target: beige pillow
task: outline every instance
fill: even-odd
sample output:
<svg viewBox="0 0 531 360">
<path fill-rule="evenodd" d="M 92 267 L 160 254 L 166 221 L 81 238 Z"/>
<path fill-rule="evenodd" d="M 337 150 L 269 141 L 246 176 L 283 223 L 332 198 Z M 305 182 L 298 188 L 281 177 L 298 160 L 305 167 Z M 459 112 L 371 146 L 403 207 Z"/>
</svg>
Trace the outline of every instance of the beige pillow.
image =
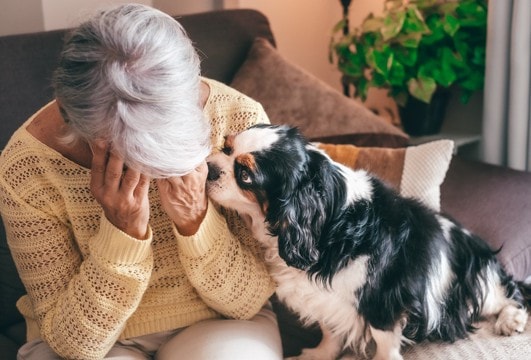
<svg viewBox="0 0 531 360">
<path fill-rule="evenodd" d="M 440 211 L 440 186 L 444 180 L 453 154 L 453 140 L 439 140 L 430 143 L 398 149 L 384 148 L 358 147 L 351 145 L 342 145 L 317 143 L 317 146 L 324 150 L 332 159 L 354 169 L 364 169 L 375 175 L 399 191 L 402 196 L 413 197 L 419 200 L 436 211 Z"/>
<path fill-rule="evenodd" d="M 311 140 L 332 143 L 346 143 L 361 146 L 379 146 L 396 147 L 407 146 L 409 136 L 370 111 L 355 100 L 345 96 L 307 72 L 283 58 L 267 40 L 262 38 L 256 38 L 245 62 L 240 68 L 232 81 L 231 86 L 261 103 L 273 124 L 287 124 L 298 127 L 305 136 Z"/>
</svg>

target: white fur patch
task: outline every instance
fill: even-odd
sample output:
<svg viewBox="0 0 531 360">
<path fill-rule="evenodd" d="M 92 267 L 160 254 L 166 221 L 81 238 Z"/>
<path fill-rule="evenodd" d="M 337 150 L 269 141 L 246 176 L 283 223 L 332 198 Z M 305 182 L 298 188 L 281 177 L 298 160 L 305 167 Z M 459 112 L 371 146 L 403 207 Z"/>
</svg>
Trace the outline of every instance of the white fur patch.
<svg viewBox="0 0 531 360">
<path fill-rule="evenodd" d="M 347 205 L 361 200 L 371 200 L 373 191 L 371 182 L 370 181 L 371 178 L 367 172 L 363 170 L 353 170 L 338 163 L 335 163 L 340 169 L 345 178 L 345 182 L 347 185 Z"/>
<path fill-rule="evenodd" d="M 372 336 L 375 341 L 376 345 L 376 353 L 373 360 L 401 360 L 403 359 L 400 353 L 401 339 L 401 329 L 399 325 L 396 325 L 394 331 L 386 331 L 380 330 L 370 327 Z"/>
<path fill-rule="evenodd" d="M 442 229 L 443 233 L 445 239 L 449 242 L 451 238 L 450 234 L 451 230 L 455 227 L 455 224 L 448 219 L 442 216 L 438 215 L 436 215 L 436 217 Z"/>
<path fill-rule="evenodd" d="M 480 281 L 483 293 L 486 295 L 482 310 L 482 315 L 489 316 L 487 315 L 497 314 L 506 306 L 515 303 L 506 297 L 504 288 L 501 284 L 499 275 L 493 266 L 488 266 L 483 270 L 485 273 L 485 281 L 480 279 Z"/>
<path fill-rule="evenodd" d="M 355 295 L 356 291 L 366 282 L 367 263 L 368 257 L 364 256 L 357 259 L 335 275 L 330 288 L 309 278 L 307 273 L 287 266 L 283 260 L 279 257 L 277 249 L 270 249 L 266 255 L 269 264 L 270 272 L 278 284 L 277 292 L 278 298 L 299 315 L 303 322 L 310 324 L 317 322 L 329 331 L 332 337 L 344 340 L 344 345 L 355 350 L 364 350 L 368 339 L 365 337 L 363 321 L 356 310 L 358 300 Z"/>
<path fill-rule="evenodd" d="M 370 181 L 371 177 L 365 170 L 354 170 L 346 166 L 331 159 L 327 153 L 313 144 L 310 144 L 306 147 L 310 150 L 318 151 L 332 163 L 338 167 L 345 180 L 347 187 L 347 205 L 360 200 L 370 200 L 372 197 L 372 187 Z"/>
<path fill-rule="evenodd" d="M 428 283 L 426 295 L 426 301 L 428 313 L 427 326 L 429 331 L 436 329 L 439 324 L 441 317 L 441 307 L 445 300 L 445 296 L 449 287 L 455 276 L 452 270 L 448 259 L 445 253 L 441 251 L 439 261 L 433 263 L 432 268 L 428 276 Z"/>
<path fill-rule="evenodd" d="M 276 128 L 251 128 L 237 135 L 234 140 L 234 155 L 237 156 L 238 154 L 249 153 L 255 151 L 267 150 L 276 142 L 278 141 L 279 137 Z"/>
</svg>

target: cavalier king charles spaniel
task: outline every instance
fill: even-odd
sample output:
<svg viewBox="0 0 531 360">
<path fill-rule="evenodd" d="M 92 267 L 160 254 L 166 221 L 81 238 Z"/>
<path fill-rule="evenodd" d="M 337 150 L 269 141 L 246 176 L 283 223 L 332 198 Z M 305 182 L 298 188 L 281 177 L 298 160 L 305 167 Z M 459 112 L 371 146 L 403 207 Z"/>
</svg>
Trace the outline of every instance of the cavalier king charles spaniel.
<svg viewBox="0 0 531 360">
<path fill-rule="evenodd" d="M 502 269 L 493 252 L 483 241 L 447 217 L 430 209 L 415 199 L 402 197 L 380 180 L 362 170 L 353 170 L 333 161 L 324 153 L 302 137 L 297 129 L 284 126 L 257 125 L 239 134 L 227 136 L 223 148 L 208 158 L 209 172 L 207 186 L 208 196 L 220 206 L 237 211 L 258 241 L 264 246 L 266 263 L 278 285 L 277 296 L 307 324 L 319 323 L 324 337 L 316 348 L 304 350 L 297 359 L 335 359 L 347 349 L 364 355 L 371 339 L 375 344 L 374 359 L 402 359 L 400 345 L 430 339 L 452 341 L 464 337 L 474 329 L 473 323 L 484 316 L 497 315 L 495 330 L 496 334 L 510 335 L 524 330 L 528 317 L 523 289 L 530 290 L 524 283 L 516 282 Z"/>
</svg>

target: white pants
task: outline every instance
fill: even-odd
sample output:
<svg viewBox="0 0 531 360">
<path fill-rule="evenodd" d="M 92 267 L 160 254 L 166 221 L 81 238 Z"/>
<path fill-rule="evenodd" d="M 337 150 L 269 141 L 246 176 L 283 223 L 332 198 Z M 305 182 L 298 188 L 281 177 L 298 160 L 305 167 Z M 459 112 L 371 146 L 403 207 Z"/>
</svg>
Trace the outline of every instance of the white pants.
<svg viewBox="0 0 531 360">
<path fill-rule="evenodd" d="M 256 316 L 249 320 L 206 320 L 180 330 L 158 333 L 143 336 L 116 342 L 104 359 L 123 360 L 149 359 L 164 360 L 277 360 L 282 359 L 282 346 L 276 316 L 269 305 L 261 310 Z M 61 358 L 42 340 L 38 339 L 25 344 L 21 348 L 18 353 L 18 360 L 49 360 Z"/>
</svg>

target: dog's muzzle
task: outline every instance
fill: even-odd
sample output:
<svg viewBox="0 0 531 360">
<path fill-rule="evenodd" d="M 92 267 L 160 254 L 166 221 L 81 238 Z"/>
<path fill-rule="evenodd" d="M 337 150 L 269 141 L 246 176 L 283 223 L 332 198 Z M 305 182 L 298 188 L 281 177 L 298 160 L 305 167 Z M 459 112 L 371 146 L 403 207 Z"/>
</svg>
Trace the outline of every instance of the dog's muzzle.
<svg viewBox="0 0 531 360">
<path fill-rule="evenodd" d="M 219 179 L 221 172 L 221 171 L 220 167 L 213 163 L 209 162 L 207 162 L 208 170 L 207 180 L 210 181 L 215 181 Z"/>
</svg>

